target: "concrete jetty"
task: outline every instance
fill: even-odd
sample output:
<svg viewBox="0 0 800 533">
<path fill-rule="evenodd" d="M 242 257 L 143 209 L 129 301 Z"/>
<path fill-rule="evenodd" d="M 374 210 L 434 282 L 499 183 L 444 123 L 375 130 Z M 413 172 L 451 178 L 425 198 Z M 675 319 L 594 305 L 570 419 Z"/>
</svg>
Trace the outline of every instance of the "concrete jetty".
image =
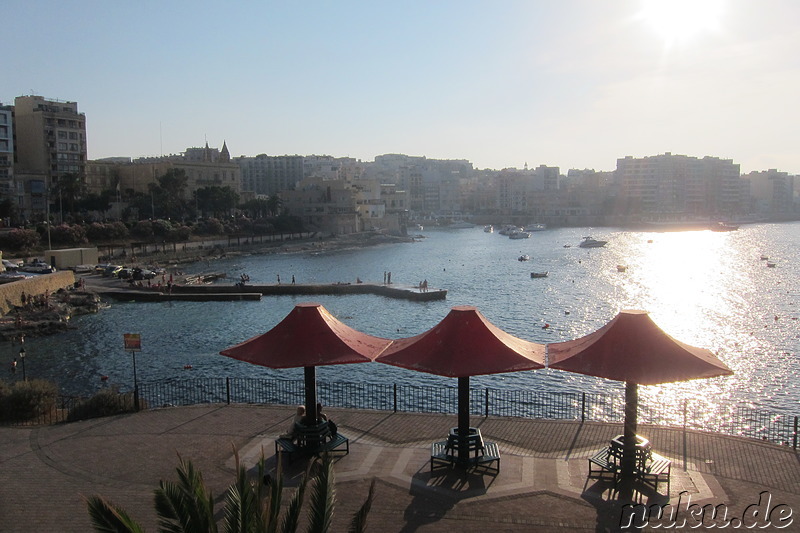
<svg viewBox="0 0 800 533">
<path fill-rule="evenodd" d="M 445 299 L 448 290 L 432 288 L 422 292 L 417 286 L 397 284 L 359 283 L 332 283 L 328 284 L 247 284 L 243 286 L 223 284 L 199 285 L 173 285 L 173 295 L 191 293 L 210 296 L 215 295 L 243 293 L 258 293 L 265 296 L 292 295 L 336 295 L 359 294 L 371 294 L 393 298 L 404 299 L 415 301 L 429 301 Z"/>
</svg>

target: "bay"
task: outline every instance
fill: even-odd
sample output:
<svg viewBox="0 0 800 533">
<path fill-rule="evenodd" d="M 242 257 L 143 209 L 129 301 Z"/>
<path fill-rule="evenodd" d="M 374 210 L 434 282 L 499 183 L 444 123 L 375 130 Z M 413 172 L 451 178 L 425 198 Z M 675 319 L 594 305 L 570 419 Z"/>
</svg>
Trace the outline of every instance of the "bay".
<svg viewBox="0 0 800 533">
<path fill-rule="evenodd" d="M 456 305 L 474 305 L 499 328 L 530 341 L 549 343 L 578 338 L 604 325 L 621 309 L 646 309 L 661 328 L 682 342 L 711 349 L 736 372 L 733 376 L 640 388 L 643 400 L 678 406 L 683 400 L 706 407 L 710 417 L 742 403 L 782 414 L 796 414 L 800 392 L 800 327 L 798 303 L 800 284 L 800 223 L 743 225 L 738 231 L 636 232 L 610 228 L 562 228 L 533 233 L 530 239 L 514 240 L 479 228 L 423 231 L 425 238 L 413 242 L 317 253 L 257 254 L 230 257 L 187 267 L 185 272 L 224 271 L 232 281 L 245 272 L 254 284 L 288 282 L 294 274 L 297 283 L 380 282 L 388 271 L 394 284 L 415 285 L 426 279 L 430 287 L 448 289 L 447 300 L 421 303 L 367 295 L 300 297 L 265 297 L 259 302 L 112 303 L 109 309 L 73 320 L 75 329 L 54 337 L 27 339 L 27 376 L 54 380 L 66 394 L 89 394 L 112 383 L 126 390 L 132 387 L 132 356 L 123 350 L 122 333 L 141 333 L 143 349 L 137 356 L 137 375 L 141 382 L 204 377 L 270 377 L 301 380 L 302 369 L 270 370 L 219 356 L 218 351 L 271 329 L 299 302 L 316 300 L 349 326 L 372 335 L 394 338 L 413 336 L 432 328 Z M 474 377 L 474 386 L 551 391 L 622 393 L 621 383 L 550 370 Z M 377 364 L 318 367 L 317 376 L 322 381 L 456 385 L 453 380 Z M 583 249 L 576 246 L 587 234 L 609 242 L 605 248 Z M 549 271 L 548 278 L 531 279 L 530 272 Z M 19 347 L 7 346 L 9 361 Z M 616 265 L 626 265 L 627 271 L 619 272 Z M 767 267 L 766 254 L 776 267 Z M 525 253 L 531 261 L 517 261 Z"/>
</svg>

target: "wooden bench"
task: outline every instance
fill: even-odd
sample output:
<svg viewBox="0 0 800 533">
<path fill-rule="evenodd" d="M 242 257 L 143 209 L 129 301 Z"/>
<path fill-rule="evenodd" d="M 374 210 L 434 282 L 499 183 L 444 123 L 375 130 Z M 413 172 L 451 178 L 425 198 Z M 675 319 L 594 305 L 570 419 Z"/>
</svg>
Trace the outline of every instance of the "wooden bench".
<svg viewBox="0 0 800 533">
<path fill-rule="evenodd" d="M 643 469 L 637 469 L 636 476 L 644 482 L 653 486 L 654 490 L 658 493 L 658 484 L 663 481 L 667 481 L 667 494 L 669 494 L 670 487 L 671 465 L 671 461 L 656 453 L 652 453 L 650 460 Z"/>
<path fill-rule="evenodd" d="M 656 453 L 649 452 L 648 458 L 644 465 L 638 464 L 634 471 L 634 476 L 643 482 L 652 486 L 657 492 L 659 482 L 667 481 L 667 494 L 670 489 L 671 461 Z M 621 471 L 617 458 L 610 447 L 605 447 L 589 458 L 589 477 L 603 477 L 607 474 L 610 474 L 615 484 L 619 479 Z"/>
<path fill-rule="evenodd" d="M 499 473 L 500 469 L 500 457 L 499 448 L 497 444 L 493 442 L 485 441 L 483 445 L 482 453 L 469 456 L 466 466 L 471 467 L 479 467 Z M 459 464 L 457 450 L 454 449 L 448 440 L 433 443 L 431 449 L 431 473 L 437 468 L 448 467 Z"/>
<path fill-rule="evenodd" d="M 296 425 L 295 434 L 292 438 L 281 437 L 275 440 L 275 455 L 286 453 L 291 464 L 294 456 L 305 456 L 316 455 L 327 452 L 343 451 L 345 455 L 349 454 L 349 439 L 340 433 L 331 434 L 329 424 L 325 422 L 316 426 L 308 426 Z"/>
</svg>

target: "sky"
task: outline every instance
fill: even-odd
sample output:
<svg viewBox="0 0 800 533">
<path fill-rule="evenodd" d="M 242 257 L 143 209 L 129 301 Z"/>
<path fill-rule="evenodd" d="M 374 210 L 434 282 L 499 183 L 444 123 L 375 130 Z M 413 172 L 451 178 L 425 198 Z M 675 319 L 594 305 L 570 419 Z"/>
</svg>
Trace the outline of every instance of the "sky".
<svg viewBox="0 0 800 533">
<path fill-rule="evenodd" d="M 328 1 L 282 2 L 138 1 L 134 2 L 3 0 L 0 36 L 0 102 L 11 105 L 15 96 L 32 94 L 75 102 L 86 117 L 89 158 L 154 156 L 182 152 L 188 147 L 227 145 L 232 156 L 315 154 L 372 161 L 377 154 L 396 153 L 439 159 L 466 159 L 482 170 L 544 165 L 612 171 L 618 158 L 666 153 L 734 159 L 744 173 L 772 168 L 800 175 L 800 151 L 798 147 L 800 68 L 800 3 L 795 0 L 656 0 Z"/>
</svg>

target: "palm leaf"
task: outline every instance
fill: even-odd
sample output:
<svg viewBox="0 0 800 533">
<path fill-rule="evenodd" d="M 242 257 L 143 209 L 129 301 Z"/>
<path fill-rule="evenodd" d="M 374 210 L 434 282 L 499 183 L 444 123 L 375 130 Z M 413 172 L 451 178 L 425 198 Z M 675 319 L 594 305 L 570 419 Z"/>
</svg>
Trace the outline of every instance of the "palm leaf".
<svg viewBox="0 0 800 533">
<path fill-rule="evenodd" d="M 214 517 L 212 495 L 207 491 L 200 472 L 196 470 L 190 461 L 185 461 L 181 458 L 177 469 L 178 479 L 177 483 L 162 480 L 155 492 L 155 504 L 161 530 L 167 533 L 216 533 L 217 529 Z"/>
<path fill-rule="evenodd" d="M 95 531 L 99 533 L 143 533 L 144 531 L 124 510 L 108 502 L 98 495 L 87 498 L 87 504 L 90 517 Z"/>
<path fill-rule="evenodd" d="M 349 533 L 365 533 L 367 526 L 367 516 L 371 508 L 372 503 L 374 499 L 375 483 L 374 477 L 369 488 L 367 498 L 358 511 L 354 514 L 349 531 Z"/>
<path fill-rule="evenodd" d="M 259 502 L 257 496 L 257 490 L 247 478 L 246 471 L 240 462 L 238 453 L 234 448 L 237 474 L 235 483 L 230 486 L 226 495 L 225 516 L 225 533 L 247 533 L 258 531 L 256 528 L 259 523 Z"/>
<path fill-rule="evenodd" d="M 300 513 L 302 507 L 306 489 L 310 474 L 311 465 L 303 476 L 297 489 L 291 499 L 282 520 L 280 533 L 294 533 L 297 529 Z M 281 503 L 278 499 L 278 505 Z"/>
<path fill-rule="evenodd" d="M 333 463 L 328 455 L 325 454 L 317 475 L 314 480 L 310 497 L 309 522 L 308 532 L 312 533 L 326 533 L 330 528 L 335 506 L 335 492 Z"/>
</svg>

